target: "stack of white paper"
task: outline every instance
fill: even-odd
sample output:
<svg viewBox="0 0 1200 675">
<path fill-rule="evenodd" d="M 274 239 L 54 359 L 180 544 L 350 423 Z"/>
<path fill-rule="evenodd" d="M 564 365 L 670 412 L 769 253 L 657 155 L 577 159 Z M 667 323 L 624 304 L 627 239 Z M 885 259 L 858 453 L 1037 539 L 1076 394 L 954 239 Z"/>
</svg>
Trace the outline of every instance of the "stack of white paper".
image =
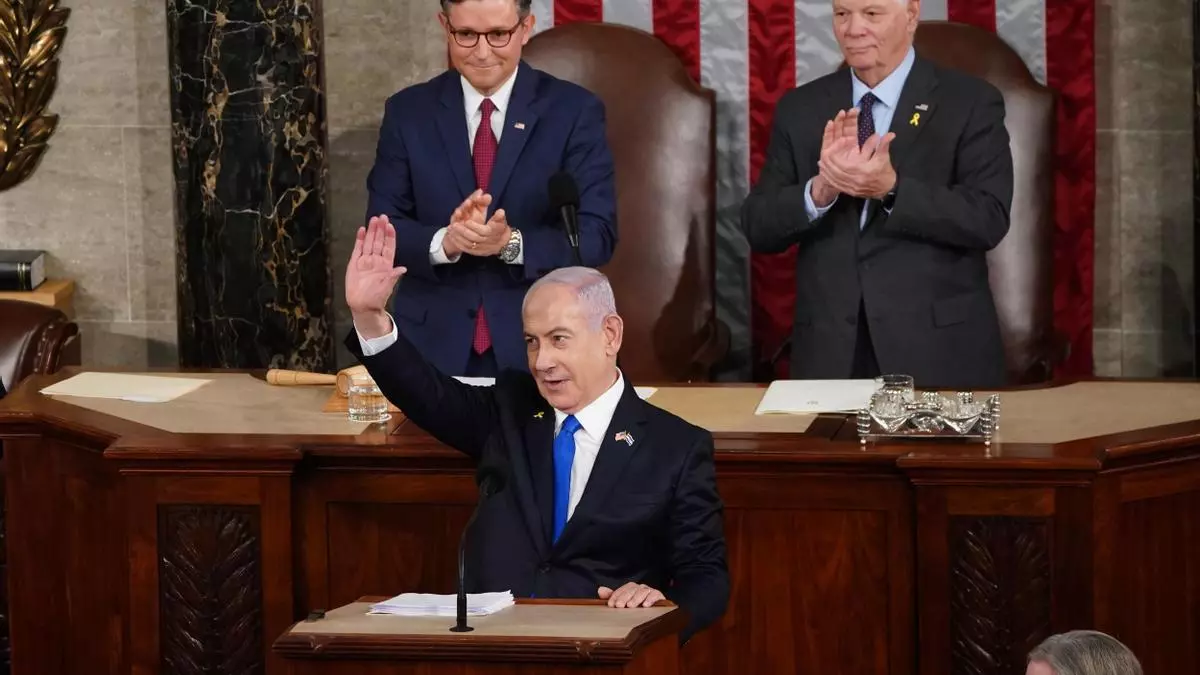
<svg viewBox="0 0 1200 675">
<path fill-rule="evenodd" d="M 778 380 L 771 383 L 756 410 L 756 415 L 773 414 L 809 414 L 854 412 L 869 405 L 870 399 L 878 386 L 874 379 L 854 379 L 850 380 Z"/>
<path fill-rule="evenodd" d="M 405 593 L 370 606 L 370 614 L 385 614 L 405 616 L 448 616 L 452 617 L 457 615 L 457 594 L 441 595 L 437 594 Z M 467 594 L 467 614 L 471 616 L 481 616 L 493 614 L 514 604 L 514 597 L 510 591 L 476 594 Z"/>
</svg>

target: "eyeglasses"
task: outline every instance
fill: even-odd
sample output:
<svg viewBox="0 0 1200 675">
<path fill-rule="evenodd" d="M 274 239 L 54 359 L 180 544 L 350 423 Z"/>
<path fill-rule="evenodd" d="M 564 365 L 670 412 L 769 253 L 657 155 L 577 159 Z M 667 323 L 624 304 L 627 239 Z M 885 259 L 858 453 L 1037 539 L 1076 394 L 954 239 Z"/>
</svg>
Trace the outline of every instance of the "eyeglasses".
<svg viewBox="0 0 1200 675">
<path fill-rule="evenodd" d="M 493 30 L 484 34 L 489 45 L 494 48 L 502 48 L 508 45 L 513 35 L 525 23 L 522 17 L 512 28 L 505 30 Z M 477 45 L 481 34 L 472 30 L 460 30 L 455 28 L 447 17 L 446 25 L 456 44 L 465 48 L 472 48 Z"/>
</svg>

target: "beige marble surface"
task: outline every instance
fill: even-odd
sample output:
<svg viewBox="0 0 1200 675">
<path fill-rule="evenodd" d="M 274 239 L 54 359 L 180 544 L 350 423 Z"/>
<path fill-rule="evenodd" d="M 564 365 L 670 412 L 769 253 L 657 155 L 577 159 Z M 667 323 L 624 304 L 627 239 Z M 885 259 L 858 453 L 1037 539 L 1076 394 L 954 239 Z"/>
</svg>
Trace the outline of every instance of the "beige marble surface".
<svg viewBox="0 0 1200 675">
<path fill-rule="evenodd" d="M 182 374 L 178 376 L 208 380 L 207 384 L 174 400 L 160 403 L 141 403 L 117 399 L 68 396 L 54 396 L 56 400 L 174 433 L 321 435 L 357 435 L 368 427 L 369 423 L 351 422 L 344 413 L 322 413 L 322 407 L 332 392 L 332 386 L 274 386 L 247 374 L 211 373 L 202 375 Z M 163 373 L 146 373 L 163 377 Z"/>
</svg>

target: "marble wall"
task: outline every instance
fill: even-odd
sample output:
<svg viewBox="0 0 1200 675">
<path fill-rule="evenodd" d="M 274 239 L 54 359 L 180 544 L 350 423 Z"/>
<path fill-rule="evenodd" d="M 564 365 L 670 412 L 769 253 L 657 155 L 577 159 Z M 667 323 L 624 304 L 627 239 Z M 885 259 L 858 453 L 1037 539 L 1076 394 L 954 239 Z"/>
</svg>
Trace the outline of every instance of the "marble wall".
<svg viewBox="0 0 1200 675">
<path fill-rule="evenodd" d="M 139 367 L 176 363 L 175 274 L 165 3 L 160 0 L 63 0 L 72 11 L 53 110 L 61 115 L 61 125 L 41 166 L 30 182 L 0 195 L 0 241 L 6 247 L 43 247 L 51 252 L 51 273 L 77 279 L 77 316 L 85 335 L 85 358 L 88 364 Z M 1192 373 L 1192 141 L 1190 0 L 1096 0 L 1098 113 L 1096 269 L 1096 366 L 1099 374 L 1137 376 Z M 365 205 L 365 178 L 372 161 L 385 97 L 403 86 L 432 76 L 445 65 L 444 45 L 433 16 L 438 5 L 432 0 L 381 3 L 370 0 L 326 2 L 324 15 L 330 198 L 336 343 L 350 327 L 339 299 L 345 262 Z M 339 364 L 349 358 L 339 345 Z"/>
<path fill-rule="evenodd" d="M 1192 0 L 1096 0 L 1097 170 L 1095 253 L 1095 366 L 1097 374 L 1115 376 L 1193 375 L 1194 353 L 1192 342 L 1194 300 L 1193 217 Z"/>
<path fill-rule="evenodd" d="M 176 358 L 175 256 L 172 223 L 171 144 L 164 4 L 161 0 L 67 0 L 61 4 L 71 9 L 66 40 L 62 51 L 58 85 L 49 108 L 61 118 L 41 164 L 29 181 L 0 194 L 0 245 L 9 248 L 41 248 L 49 251 L 48 274 L 76 280 L 76 318 L 82 329 L 85 363 L 106 366 L 174 365 Z"/>
</svg>

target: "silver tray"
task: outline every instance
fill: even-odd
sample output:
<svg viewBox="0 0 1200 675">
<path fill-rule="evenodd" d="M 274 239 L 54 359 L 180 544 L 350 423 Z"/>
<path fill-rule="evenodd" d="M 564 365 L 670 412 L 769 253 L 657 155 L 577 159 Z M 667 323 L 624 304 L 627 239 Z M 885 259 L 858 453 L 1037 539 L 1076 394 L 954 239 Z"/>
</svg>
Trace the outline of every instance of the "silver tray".
<svg viewBox="0 0 1200 675">
<path fill-rule="evenodd" d="M 874 392 L 868 406 L 857 412 L 857 431 L 862 444 L 872 441 L 891 439 L 969 439 L 980 440 L 989 445 L 999 430 L 1000 410 L 1000 394 L 991 394 L 981 401 L 971 392 L 957 392 L 952 395 L 944 395 L 934 391 L 892 390 L 884 389 Z"/>
</svg>

